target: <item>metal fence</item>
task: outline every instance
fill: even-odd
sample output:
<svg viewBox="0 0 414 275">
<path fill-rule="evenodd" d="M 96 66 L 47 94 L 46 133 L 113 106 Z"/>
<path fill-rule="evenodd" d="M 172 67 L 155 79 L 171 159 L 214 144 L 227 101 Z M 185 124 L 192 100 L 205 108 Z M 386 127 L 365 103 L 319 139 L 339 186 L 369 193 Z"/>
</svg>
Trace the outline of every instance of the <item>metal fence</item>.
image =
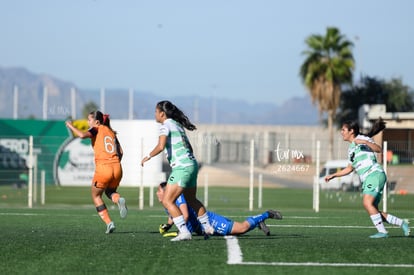
<svg viewBox="0 0 414 275">
<path fill-rule="evenodd" d="M 199 162 L 204 164 L 225 163 L 248 164 L 250 160 L 250 141 L 254 139 L 254 157 L 255 165 L 263 167 L 275 163 L 314 163 L 316 159 L 316 141 L 319 140 L 321 145 L 320 156 L 321 164 L 327 160 L 327 146 L 328 142 L 326 136 L 309 133 L 305 133 L 301 136 L 283 133 L 271 132 L 237 133 L 210 132 L 201 132 L 189 136 Z M 29 136 L 0 136 L 0 185 L 14 185 L 19 186 L 24 185 L 27 180 L 28 144 Z M 64 137 L 57 137 L 33 136 L 34 148 L 34 160 L 35 164 L 34 179 L 35 183 L 40 181 L 40 174 L 43 169 L 46 173 L 46 184 L 55 184 L 55 177 L 54 172 L 57 165 L 57 154 L 64 141 Z M 412 164 L 414 159 L 414 150 L 409 148 L 406 141 L 394 141 L 387 144 L 390 153 L 387 157 L 388 162 L 393 164 L 408 163 Z M 348 143 L 337 137 L 334 143 L 334 152 L 333 159 L 346 159 Z M 134 164 L 125 163 L 124 165 L 136 165 L 139 161 L 138 156 Z"/>
<path fill-rule="evenodd" d="M 57 153 L 65 139 L 61 137 L 41 136 L 33 136 L 33 158 L 29 159 L 29 136 L 23 136 L 18 135 L 14 136 L 0 136 L 0 185 L 15 185 L 16 187 L 20 187 L 26 185 L 28 178 L 28 168 L 31 164 L 34 168 L 33 173 L 33 179 L 35 184 L 41 181 L 41 172 L 45 170 L 45 181 L 51 184 L 55 182 L 55 177 L 53 168 L 56 164 L 56 159 Z"/>
<path fill-rule="evenodd" d="M 254 139 L 255 149 L 255 164 L 262 166 L 274 163 L 314 163 L 316 158 L 316 142 L 320 141 L 320 161 L 325 162 L 329 159 L 328 148 L 329 141 L 327 129 L 322 127 L 288 126 L 268 126 L 264 127 L 256 126 L 223 126 L 201 125 L 196 133 L 189 133 L 190 139 L 196 154 L 198 160 L 207 164 L 216 163 L 249 163 L 250 157 L 250 141 Z M 388 149 L 392 156 L 388 161 L 395 164 L 406 163 L 413 164 L 414 158 L 414 148 L 405 140 L 394 141 L 388 142 Z M 338 131 L 333 143 L 333 154 L 330 159 L 346 159 L 347 155 L 348 143 L 343 140 Z"/>
</svg>

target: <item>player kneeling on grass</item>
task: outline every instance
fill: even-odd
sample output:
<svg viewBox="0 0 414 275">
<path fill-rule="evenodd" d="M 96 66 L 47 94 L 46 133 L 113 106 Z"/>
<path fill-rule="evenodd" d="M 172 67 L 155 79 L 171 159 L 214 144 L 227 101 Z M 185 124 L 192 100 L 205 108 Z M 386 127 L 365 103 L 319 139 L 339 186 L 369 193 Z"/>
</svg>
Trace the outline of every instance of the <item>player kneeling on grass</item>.
<svg viewBox="0 0 414 275">
<path fill-rule="evenodd" d="M 274 219 L 282 219 L 282 215 L 279 211 L 269 210 L 259 215 L 248 217 L 244 222 L 236 222 L 218 214 L 210 211 L 206 211 L 210 222 L 214 229 L 214 235 L 238 235 L 243 234 L 256 228 L 257 227 L 263 231 L 266 235 L 270 235 L 270 231 L 264 221 L 269 218 Z M 203 235 L 202 227 L 194 210 L 189 206 L 187 204 L 183 195 L 180 195 L 175 202 L 177 206 L 182 212 L 188 228 L 191 233 L 195 233 L 198 235 Z M 168 232 L 173 225 L 173 221 L 166 208 L 165 210 L 168 216 L 168 222 L 165 224 L 161 224 L 158 231 L 165 237 L 172 236 L 176 236 L 178 232 Z M 157 195 L 159 202 L 162 202 L 164 195 L 164 190 L 167 182 L 163 182 L 158 186 Z"/>
</svg>

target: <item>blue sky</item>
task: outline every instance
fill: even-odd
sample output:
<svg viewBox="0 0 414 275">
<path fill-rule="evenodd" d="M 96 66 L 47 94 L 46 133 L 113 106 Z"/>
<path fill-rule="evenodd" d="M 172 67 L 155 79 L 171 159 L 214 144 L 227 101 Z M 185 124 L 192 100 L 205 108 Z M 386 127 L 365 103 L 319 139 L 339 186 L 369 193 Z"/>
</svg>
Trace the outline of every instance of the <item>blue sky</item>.
<svg viewBox="0 0 414 275">
<path fill-rule="evenodd" d="M 24 67 L 35 73 L 45 73 L 74 83 L 81 88 L 124 88 L 150 92 L 163 96 L 195 95 L 234 99 L 241 98 L 251 102 L 269 102 L 280 104 L 288 98 L 308 95 L 297 73 L 305 57 L 301 54 L 306 48 L 304 41 L 310 34 L 324 34 L 327 26 L 335 26 L 350 40 L 355 44 L 353 51 L 356 62 L 355 79 L 359 79 L 361 74 L 387 79 L 394 77 L 402 78 L 404 83 L 414 89 L 414 0 L 352 0 L 342 1 L 320 0 L 291 0 L 287 1 L 271 0 L 168 0 L 94 0 L 38 0 L 34 1 L 16 0 L 0 0 L 0 67 Z"/>
</svg>

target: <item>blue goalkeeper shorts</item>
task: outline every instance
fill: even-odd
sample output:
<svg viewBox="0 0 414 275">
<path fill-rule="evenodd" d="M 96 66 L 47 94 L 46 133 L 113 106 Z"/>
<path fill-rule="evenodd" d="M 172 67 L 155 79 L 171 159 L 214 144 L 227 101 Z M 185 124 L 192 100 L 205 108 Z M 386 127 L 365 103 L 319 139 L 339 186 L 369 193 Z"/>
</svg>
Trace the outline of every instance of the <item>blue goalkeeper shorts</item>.
<svg viewBox="0 0 414 275">
<path fill-rule="evenodd" d="M 209 211 L 207 212 L 211 226 L 214 228 L 216 234 L 224 236 L 227 235 L 231 235 L 231 232 L 233 227 L 234 221 L 231 220 L 225 217 L 220 215 Z"/>
</svg>

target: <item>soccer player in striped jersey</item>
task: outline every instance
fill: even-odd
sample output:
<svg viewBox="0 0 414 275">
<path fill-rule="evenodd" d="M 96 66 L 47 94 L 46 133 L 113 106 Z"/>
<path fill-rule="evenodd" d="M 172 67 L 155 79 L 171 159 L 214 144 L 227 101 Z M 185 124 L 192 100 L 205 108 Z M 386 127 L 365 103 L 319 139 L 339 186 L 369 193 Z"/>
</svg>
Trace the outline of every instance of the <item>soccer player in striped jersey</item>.
<svg viewBox="0 0 414 275">
<path fill-rule="evenodd" d="M 107 227 L 105 234 L 112 233 L 115 229 L 115 225 L 110 217 L 106 206 L 102 198 L 103 192 L 114 203 L 118 205 L 121 218 L 127 217 L 127 209 L 125 199 L 116 191 L 119 185 L 122 177 L 122 167 L 120 162 L 123 154 L 120 144 L 116 136 L 116 132 L 111 128 L 110 123 L 109 115 L 103 113 L 99 111 L 93 111 L 88 116 L 88 123 L 89 127 L 88 131 L 84 132 L 74 127 L 71 121 L 66 121 L 66 126 L 70 129 L 79 137 L 83 139 L 90 137 L 95 157 L 95 171 L 92 183 L 91 191 L 93 202 L 100 217 L 105 223 Z"/>
<path fill-rule="evenodd" d="M 370 217 L 378 232 L 369 238 L 384 238 L 388 237 L 388 233 L 384 226 L 384 222 L 401 227 L 405 236 L 409 236 L 410 232 L 408 221 L 403 220 L 393 215 L 380 211 L 378 206 L 382 197 L 383 191 L 387 178 L 382 166 L 377 162 L 376 153 L 381 153 L 382 149 L 380 145 L 376 144 L 372 138 L 374 136 L 385 129 L 385 123 L 380 117 L 373 125 L 369 133 L 365 134 L 360 133 L 358 122 L 349 121 L 342 124 L 341 133 L 343 140 L 349 142 L 348 155 L 349 165 L 345 168 L 333 174 L 326 176 L 324 180 L 328 181 L 336 177 L 340 177 L 348 174 L 355 170 L 359 176 L 362 183 L 363 205 Z"/>
<path fill-rule="evenodd" d="M 155 110 L 155 121 L 161 124 L 158 143 L 149 154 L 142 159 L 141 164 L 144 167 L 144 163 L 165 150 L 167 155 L 167 159 L 172 169 L 172 171 L 168 179 L 164 198 L 162 203 L 168 210 L 180 232 L 177 236 L 170 241 L 178 241 L 191 240 L 191 233 L 188 229 L 182 213 L 175 203 L 176 199 L 183 193 L 188 203 L 196 212 L 206 234 L 213 234 L 214 230 L 211 226 L 209 222 L 205 207 L 196 197 L 198 168 L 198 164 L 196 159 L 193 154 L 193 150 L 185 131 L 185 129 L 192 131 L 197 128 L 179 108 L 169 101 L 161 101 L 157 103 Z"/>
</svg>

